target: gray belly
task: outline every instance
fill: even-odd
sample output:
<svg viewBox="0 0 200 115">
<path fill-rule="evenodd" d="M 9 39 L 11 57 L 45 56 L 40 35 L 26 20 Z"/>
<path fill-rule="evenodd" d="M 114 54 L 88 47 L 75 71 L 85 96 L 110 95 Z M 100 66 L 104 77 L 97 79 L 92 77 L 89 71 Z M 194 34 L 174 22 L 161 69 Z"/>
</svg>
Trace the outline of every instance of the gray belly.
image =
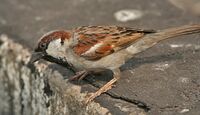
<svg viewBox="0 0 200 115">
<path fill-rule="evenodd" d="M 125 51 L 127 50 L 121 50 L 117 52 L 110 55 L 104 57 L 98 60 L 93 60 L 95 61 L 89 60 L 84 59 L 86 58 L 81 58 L 79 57 L 75 54 L 71 52 L 66 52 L 68 57 L 66 58 L 68 62 L 72 64 L 75 68 L 79 70 L 90 69 L 108 69 L 113 70 L 120 67 L 120 66 L 124 64 L 127 59 L 131 58 L 130 54 Z"/>
<path fill-rule="evenodd" d="M 127 59 L 132 58 L 125 52 L 123 51 L 125 50 L 120 50 L 122 51 L 118 51 L 117 53 L 114 53 L 110 55 L 104 57 L 98 60 L 92 61 L 86 60 L 83 58 L 81 58 L 81 61 L 84 67 L 87 68 L 99 68 L 110 69 L 112 70 L 118 68 L 122 65 L 124 64 Z"/>
</svg>

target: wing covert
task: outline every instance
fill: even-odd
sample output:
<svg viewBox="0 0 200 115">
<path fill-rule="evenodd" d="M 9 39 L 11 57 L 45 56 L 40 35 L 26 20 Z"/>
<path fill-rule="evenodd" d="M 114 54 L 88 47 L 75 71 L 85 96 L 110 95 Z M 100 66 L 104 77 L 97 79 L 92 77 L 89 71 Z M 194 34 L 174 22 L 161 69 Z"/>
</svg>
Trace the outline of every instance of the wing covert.
<svg viewBox="0 0 200 115">
<path fill-rule="evenodd" d="M 117 51 L 121 49 L 125 48 L 136 41 L 142 37 L 146 34 L 154 33 L 156 31 L 150 30 L 143 30 L 128 28 L 124 27 L 110 26 L 85 26 L 77 28 L 74 31 L 76 35 L 76 40 L 77 38 L 78 42 L 73 48 L 73 49 L 76 54 L 89 60 L 97 60 L 101 58 Z"/>
</svg>

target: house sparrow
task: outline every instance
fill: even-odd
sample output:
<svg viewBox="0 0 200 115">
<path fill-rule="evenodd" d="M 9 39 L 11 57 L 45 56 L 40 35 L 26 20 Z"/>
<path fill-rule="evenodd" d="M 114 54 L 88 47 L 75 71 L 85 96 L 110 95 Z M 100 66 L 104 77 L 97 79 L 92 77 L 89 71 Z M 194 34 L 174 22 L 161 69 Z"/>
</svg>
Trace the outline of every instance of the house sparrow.
<svg viewBox="0 0 200 115">
<path fill-rule="evenodd" d="M 102 93 L 107 91 L 107 90 L 111 89 L 112 85 L 120 78 L 120 72 L 119 67 L 124 64 L 127 60 L 131 58 L 136 54 L 145 50 L 151 47 L 160 41 L 182 35 L 191 34 L 200 32 L 200 25 L 186 25 L 181 27 L 166 29 L 161 31 L 147 30 L 129 28 L 125 27 L 111 26 L 85 26 L 76 28 L 72 30 L 63 30 L 53 31 L 46 34 L 42 36 L 30 60 L 30 63 L 34 63 L 40 59 L 43 59 L 60 64 L 64 63 L 71 68 L 75 68 L 78 74 L 71 78 L 74 79 L 79 79 L 79 80 L 83 78 L 91 72 L 98 72 L 103 71 L 107 69 L 112 70 L 113 74 L 113 78 L 97 91 L 91 95 L 86 99 L 86 103 L 91 101 Z"/>
</svg>

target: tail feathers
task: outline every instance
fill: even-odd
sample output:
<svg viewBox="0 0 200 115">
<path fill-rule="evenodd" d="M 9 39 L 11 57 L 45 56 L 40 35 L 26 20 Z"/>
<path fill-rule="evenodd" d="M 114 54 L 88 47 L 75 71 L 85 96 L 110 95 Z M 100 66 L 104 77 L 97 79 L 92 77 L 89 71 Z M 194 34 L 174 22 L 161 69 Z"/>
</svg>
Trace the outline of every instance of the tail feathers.
<svg viewBox="0 0 200 115">
<path fill-rule="evenodd" d="M 195 24 L 197 25 L 187 25 L 179 27 L 166 29 L 164 30 L 159 31 L 155 33 L 149 34 L 148 34 L 139 40 L 135 43 L 130 46 L 126 49 L 127 52 L 132 55 L 143 51 L 147 49 L 152 47 L 153 46 L 157 43 L 163 40 L 170 38 L 176 37 L 178 36 L 191 34 L 200 33 L 200 24 Z"/>
<path fill-rule="evenodd" d="M 158 43 L 161 39 L 162 40 L 175 37 L 183 35 L 193 34 L 196 33 L 200 33 L 200 24 L 198 25 L 188 25 L 180 27 L 167 29 L 161 31 L 157 33 L 152 36 L 152 39 L 156 39 L 159 41 L 157 41 Z M 156 37 L 153 37 L 154 36 Z"/>
</svg>

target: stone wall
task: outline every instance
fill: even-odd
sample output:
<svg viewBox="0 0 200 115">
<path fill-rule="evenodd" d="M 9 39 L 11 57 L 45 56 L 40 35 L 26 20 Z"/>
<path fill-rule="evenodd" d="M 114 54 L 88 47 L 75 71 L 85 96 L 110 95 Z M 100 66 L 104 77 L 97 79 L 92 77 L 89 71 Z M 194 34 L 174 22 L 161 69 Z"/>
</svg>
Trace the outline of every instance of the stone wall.
<svg viewBox="0 0 200 115">
<path fill-rule="evenodd" d="M 27 63 L 30 57 L 30 54 L 27 49 L 18 44 L 15 43 L 8 39 L 5 35 L 1 35 L 0 40 L 0 100 L 1 104 L 0 105 L 0 114 L 3 115 L 62 115 L 66 115 L 70 114 L 77 115 L 86 114 L 90 115 L 93 114 L 97 115 L 104 114 L 109 114 L 109 111 L 107 109 L 100 107 L 100 105 L 94 102 L 93 102 L 87 106 L 83 103 L 84 98 L 86 94 L 80 92 L 81 90 L 79 86 L 74 85 L 63 79 L 63 77 L 58 71 L 52 70 L 48 68 L 48 64 L 34 64 L 36 65 L 28 68 Z"/>
</svg>

